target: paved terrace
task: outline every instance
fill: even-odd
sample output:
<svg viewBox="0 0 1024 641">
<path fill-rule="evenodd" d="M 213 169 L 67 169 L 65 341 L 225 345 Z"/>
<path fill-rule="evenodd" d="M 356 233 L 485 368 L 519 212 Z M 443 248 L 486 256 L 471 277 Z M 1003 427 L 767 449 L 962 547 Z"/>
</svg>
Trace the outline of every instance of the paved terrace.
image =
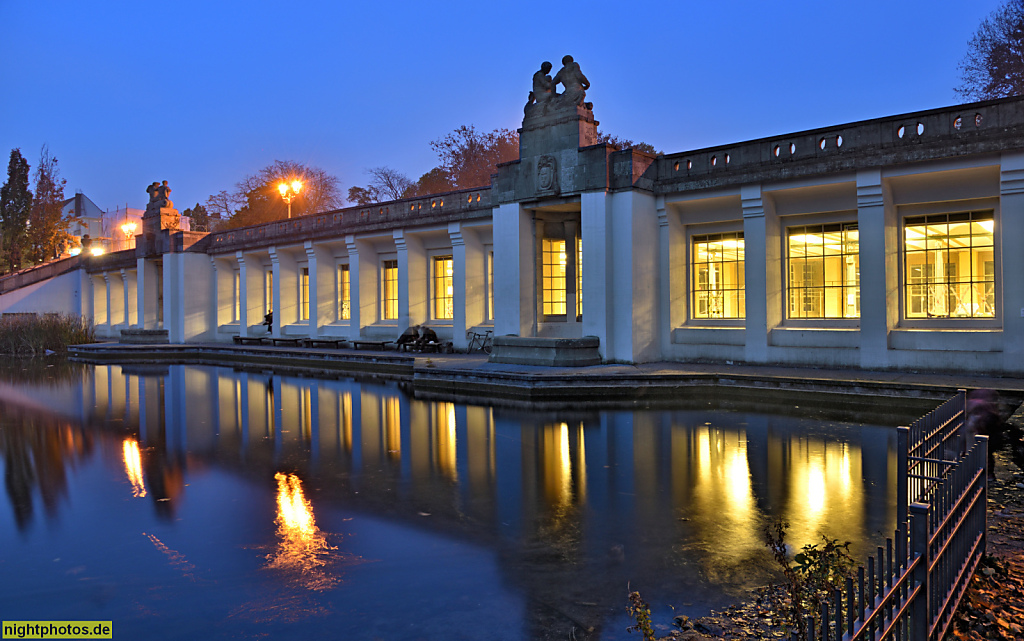
<svg viewBox="0 0 1024 641">
<path fill-rule="evenodd" d="M 446 354 L 410 355 L 387 351 L 225 345 L 220 343 L 177 345 L 124 345 L 111 342 L 71 347 L 72 359 L 92 363 L 145 364 L 217 364 L 243 369 L 271 370 L 277 374 L 307 374 L 383 378 L 406 383 L 417 398 L 503 404 L 530 404 L 535 407 L 570 407 L 581 404 L 615 407 L 652 403 L 704 402 L 723 396 L 733 399 L 779 404 L 862 405 L 871 399 L 888 398 L 922 402 L 925 412 L 960 389 L 988 388 L 998 390 L 1006 401 L 1018 403 L 1024 400 L 1024 379 L 967 375 L 722 364 L 661 362 L 636 365 L 611 364 L 585 367 L 551 367 L 489 363 L 485 354 Z M 878 412 L 884 413 L 887 406 L 874 403 Z"/>
</svg>

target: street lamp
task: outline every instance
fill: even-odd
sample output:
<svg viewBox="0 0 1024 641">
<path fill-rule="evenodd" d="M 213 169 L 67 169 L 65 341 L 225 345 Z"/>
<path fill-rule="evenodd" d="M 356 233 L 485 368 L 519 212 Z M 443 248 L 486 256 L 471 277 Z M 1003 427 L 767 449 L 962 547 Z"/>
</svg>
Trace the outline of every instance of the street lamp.
<svg viewBox="0 0 1024 641">
<path fill-rule="evenodd" d="M 278 189 L 283 199 L 288 204 L 288 218 L 291 218 L 291 207 L 292 199 L 299 194 L 304 184 L 299 180 L 294 180 L 290 183 L 282 182 L 278 185 Z"/>
<path fill-rule="evenodd" d="M 131 239 L 135 232 L 137 228 L 137 223 L 134 221 L 129 221 L 122 224 L 120 228 L 125 235 L 126 243 L 126 249 L 129 244 L 130 246 Z"/>
</svg>

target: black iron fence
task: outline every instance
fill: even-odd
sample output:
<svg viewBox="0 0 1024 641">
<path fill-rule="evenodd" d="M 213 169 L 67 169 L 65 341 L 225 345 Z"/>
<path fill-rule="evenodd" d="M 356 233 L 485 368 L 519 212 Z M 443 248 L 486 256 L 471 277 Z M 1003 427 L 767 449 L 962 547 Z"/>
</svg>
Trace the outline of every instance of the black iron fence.
<svg viewBox="0 0 1024 641">
<path fill-rule="evenodd" d="M 818 619 L 806 617 L 804 634 L 809 641 L 843 641 L 892 639 L 914 641 L 942 640 L 951 626 L 954 613 L 985 550 L 988 438 L 980 435 L 971 441 L 964 431 L 966 420 L 966 392 L 961 389 L 957 395 L 908 427 L 899 428 L 898 450 L 899 515 L 895 534 L 846 581 L 845 590 L 836 590 Z M 799 631 L 793 631 L 793 639 L 801 637 Z"/>
</svg>

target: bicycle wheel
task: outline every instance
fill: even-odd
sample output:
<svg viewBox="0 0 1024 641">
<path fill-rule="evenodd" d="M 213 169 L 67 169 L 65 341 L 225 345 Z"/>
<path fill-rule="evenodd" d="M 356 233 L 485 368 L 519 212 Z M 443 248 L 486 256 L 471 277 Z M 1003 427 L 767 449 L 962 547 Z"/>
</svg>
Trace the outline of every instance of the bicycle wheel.
<svg viewBox="0 0 1024 641">
<path fill-rule="evenodd" d="M 485 339 L 482 343 L 480 347 L 483 352 L 487 354 L 491 354 L 493 349 L 492 341 Z"/>
</svg>

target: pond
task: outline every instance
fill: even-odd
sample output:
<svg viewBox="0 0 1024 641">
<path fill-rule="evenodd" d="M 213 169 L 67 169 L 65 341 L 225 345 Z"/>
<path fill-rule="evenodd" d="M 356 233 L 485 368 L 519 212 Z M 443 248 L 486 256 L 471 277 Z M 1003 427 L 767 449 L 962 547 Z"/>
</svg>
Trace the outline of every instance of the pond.
<svg viewBox="0 0 1024 641">
<path fill-rule="evenodd" d="M 16 362 L 0 370 L 0 452 L 6 491 L 0 503 L 0 600 L 5 620 L 113 620 L 114 638 L 178 639 L 321 638 L 368 639 L 567 639 L 627 639 L 627 583 L 652 604 L 656 623 L 669 624 L 673 614 L 702 615 L 736 601 L 774 576 L 761 531 L 778 518 L 790 522 L 788 541 L 797 546 L 828 536 L 852 541 L 855 558 L 870 553 L 895 525 L 895 432 L 890 425 L 868 425 L 792 410 L 787 414 L 716 409 L 713 400 L 669 409 L 534 411 L 527 407 L 493 407 L 416 399 L 393 382 L 295 377 L 217 367 L 171 366 L 63 366 L 31 376 Z"/>
</svg>

